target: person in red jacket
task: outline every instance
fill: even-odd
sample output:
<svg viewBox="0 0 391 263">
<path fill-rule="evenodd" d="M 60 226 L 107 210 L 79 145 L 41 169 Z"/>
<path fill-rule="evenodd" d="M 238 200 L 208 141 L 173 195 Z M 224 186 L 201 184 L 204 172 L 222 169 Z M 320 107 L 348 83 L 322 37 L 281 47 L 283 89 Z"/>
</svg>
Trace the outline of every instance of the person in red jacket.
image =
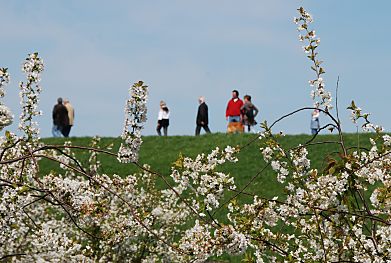
<svg viewBox="0 0 391 263">
<path fill-rule="evenodd" d="M 239 93 L 237 90 L 233 90 L 232 93 L 232 99 L 229 100 L 226 110 L 226 118 L 229 123 L 234 122 L 241 122 L 241 107 L 243 106 L 243 102 L 239 97 Z"/>
</svg>

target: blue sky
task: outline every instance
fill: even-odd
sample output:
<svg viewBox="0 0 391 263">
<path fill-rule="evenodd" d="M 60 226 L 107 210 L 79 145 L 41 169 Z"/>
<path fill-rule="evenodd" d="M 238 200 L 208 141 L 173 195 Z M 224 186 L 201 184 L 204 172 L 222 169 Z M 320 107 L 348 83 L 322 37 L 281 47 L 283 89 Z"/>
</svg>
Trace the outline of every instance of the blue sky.
<svg viewBox="0 0 391 263">
<path fill-rule="evenodd" d="M 341 77 L 338 98 L 341 117 L 345 131 L 354 132 L 357 127 L 349 122 L 349 112 L 345 110 L 352 99 L 366 112 L 371 112 L 374 123 L 383 125 L 389 132 L 391 123 L 386 106 L 391 94 L 388 81 L 390 54 L 389 50 L 391 21 L 389 17 L 391 2 L 386 0 L 376 1 L 332 0 L 324 1 L 250 0 L 244 1 L 222 0 L 175 1 L 169 0 L 135 1 L 61 0 L 8 1 L 2 0 L 0 12 L 1 31 L 0 52 L 0 67 L 8 67 L 12 80 L 7 89 L 7 95 L 4 101 L 12 110 L 17 118 L 19 114 L 18 81 L 23 80 L 21 64 L 27 54 L 38 51 L 44 60 L 46 68 L 42 76 L 43 91 L 40 106 L 44 114 L 39 119 L 42 137 L 51 136 L 51 111 L 58 97 L 68 97 L 75 108 L 76 114 L 75 125 L 70 134 L 74 136 L 120 136 L 124 117 L 124 106 L 130 84 L 142 79 L 150 88 L 148 120 L 143 131 L 145 135 L 154 135 L 160 100 L 165 100 L 171 111 L 169 134 L 182 135 L 194 134 L 198 95 L 204 95 L 209 108 L 210 129 L 215 132 L 224 132 L 226 128 L 225 108 L 233 89 L 239 90 L 241 97 L 249 93 L 260 110 L 258 121 L 265 120 L 271 122 L 280 116 L 303 106 L 311 106 L 310 89 L 307 83 L 312 76 L 309 62 L 302 51 L 293 17 L 297 16 L 296 9 L 303 5 L 315 18 L 313 26 L 321 40 L 319 49 L 320 57 L 324 62 L 326 87 L 335 95 L 336 80 Z M 310 112 L 305 112 L 283 122 L 276 128 L 288 134 L 309 133 Z M 321 123 L 326 124 L 325 116 L 321 116 Z"/>
</svg>

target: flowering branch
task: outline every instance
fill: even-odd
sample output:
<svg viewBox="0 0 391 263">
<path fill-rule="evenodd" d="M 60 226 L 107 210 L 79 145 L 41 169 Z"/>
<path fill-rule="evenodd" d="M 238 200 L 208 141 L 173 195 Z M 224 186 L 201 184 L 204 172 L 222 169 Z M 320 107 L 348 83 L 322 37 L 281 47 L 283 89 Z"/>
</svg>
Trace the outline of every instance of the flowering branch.
<svg viewBox="0 0 391 263">
<path fill-rule="evenodd" d="M 141 135 L 141 131 L 143 128 L 143 126 L 147 119 L 147 110 L 146 106 L 148 91 L 148 86 L 144 85 L 143 80 L 138 82 L 133 84 L 133 86 L 129 90 L 130 97 L 127 101 L 125 108 L 125 119 L 124 128 L 121 136 L 124 141 L 124 144 L 121 144 L 118 154 L 118 160 L 123 163 L 137 162 L 139 155 L 138 156 L 139 149 L 142 143 Z"/>
<path fill-rule="evenodd" d="M 12 125 L 13 116 L 9 108 L 4 105 L 1 100 L 0 101 L 0 131 L 5 127 L 10 125 L 11 123 Z M 5 86 L 9 83 L 10 79 L 9 73 L 7 68 L 0 68 L 0 99 L 6 95 L 5 94 Z"/>
<path fill-rule="evenodd" d="M 299 35 L 300 41 L 306 41 L 307 45 L 303 46 L 303 50 L 308 54 L 307 57 L 313 62 L 313 66 L 310 67 L 316 73 L 316 79 L 309 81 L 310 85 L 315 88 L 311 93 L 312 98 L 318 97 L 322 100 L 320 102 L 316 101 L 315 103 L 315 107 L 322 107 L 327 113 L 332 107 L 331 101 L 332 101 L 331 93 L 325 90 L 325 85 L 323 79 L 321 75 L 325 73 L 325 70 L 321 67 L 322 61 L 318 59 L 318 53 L 316 50 L 320 42 L 320 38 L 316 38 L 315 30 L 309 30 L 309 24 L 313 23 L 313 18 L 309 13 L 305 11 L 303 7 L 300 7 L 298 10 L 301 17 L 294 18 L 294 22 L 299 25 L 297 26 L 298 31 L 303 31 L 306 33 L 303 35 Z"/>
<path fill-rule="evenodd" d="M 19 95 L 21 100 L 22 112 L 20 118 L 19 129 L 24 132 L 27 137 L 27 141 L 31 142 L 39 137 L 39 133 L 38 124 L 32 119 L 36 116 L 42 115 L 42 112 L 38 110 L 39 96 L 42 90 L 41 86 L 39 84 L 41 80 L 40 75 L 44 68 L 43 60 L 39 57 L 37 52 L 28 55 L 26 59 L 22 65 L 22 70 L 26 75 L 27 79 L 26 83 L 20 81 L 20 91 Z"/>
</svg>

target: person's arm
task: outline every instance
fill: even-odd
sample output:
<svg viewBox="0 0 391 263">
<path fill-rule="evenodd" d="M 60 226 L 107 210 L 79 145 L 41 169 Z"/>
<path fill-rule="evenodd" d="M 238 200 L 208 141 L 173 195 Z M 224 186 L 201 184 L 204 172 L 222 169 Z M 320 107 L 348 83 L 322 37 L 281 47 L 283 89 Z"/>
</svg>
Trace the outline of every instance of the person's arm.
<svg viewBox="0 0 391 263">
<path fill-rule="evenodd" d="M 231 100 L 230 100 L 227 105 L 226 112 L 226 120 L 228 120 L 230 106 Z"/>
<path fill-rule="evenodd" d="M 201 125 L 204 125 L 206 123 L 207 115 L 207 108 L 206 103 L 205 105 L 204 103 L 200 105 L 200 121 Z"/>
<path fill-rule="evenodd" d="M 69 119 L 68 110 L 64 105 L 63 108 L 63 124 L 64 126 L 69 125 Z"/>
<path fill-rule="evenodd" d="M 162 121 L 163 116 L 163 112 L 160 110 L 158 114 L 158 127 L 160 124 L 161 119 Z"/>
<path fill-rule="evenodd" d="M 254 105 L 253 104 L 253 108 L 255 112 L 254 113 L 254 119 L 256 117 L 259 111 L 258 108 Z"/>
<path fill-rule="evenodd" d="M 245 107 L 245 105 L 242 100 L 239 100 L 240 114 L 240 122 L 244 121 L 243 120 L 244 114 L 241 109 L 243 107 Z"/>
<path fill-rule="evenodd" d="M 197 110 L 196 121 L 197 126 L 201 121 L 201 106 L 200 104 Z"/>
<path fill-rule="evenodd" d="M 204 124 L 208 124 L 208 107 L 205 103 L 205 111 Z"/>
</svg>

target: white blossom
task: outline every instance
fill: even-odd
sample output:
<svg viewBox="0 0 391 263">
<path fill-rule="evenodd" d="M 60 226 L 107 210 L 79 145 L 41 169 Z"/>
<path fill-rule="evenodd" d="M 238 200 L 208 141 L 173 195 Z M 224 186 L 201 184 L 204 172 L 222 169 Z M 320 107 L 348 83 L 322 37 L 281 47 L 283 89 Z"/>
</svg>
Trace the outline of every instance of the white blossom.
<svg viewBox="0 0 391 263">
<path fill-rule="evenodd" d="M 141 81 L 138 82 L 133 84 L 133 85 L 129 90 L 130 97 L 127 101 L 125 108 L 125 117 L 124 128 L 121 136 L 124 141 L 121 145 L 118 154 L 118 160 L 123 163 L 137 162 L 139 157 L 139 150 L 142 143 L 141 132 L 145 123 L 147 119 L 146 115 L 147 111 L 146 105 L 148 94 L 148 87 Z"/>
</svg>

